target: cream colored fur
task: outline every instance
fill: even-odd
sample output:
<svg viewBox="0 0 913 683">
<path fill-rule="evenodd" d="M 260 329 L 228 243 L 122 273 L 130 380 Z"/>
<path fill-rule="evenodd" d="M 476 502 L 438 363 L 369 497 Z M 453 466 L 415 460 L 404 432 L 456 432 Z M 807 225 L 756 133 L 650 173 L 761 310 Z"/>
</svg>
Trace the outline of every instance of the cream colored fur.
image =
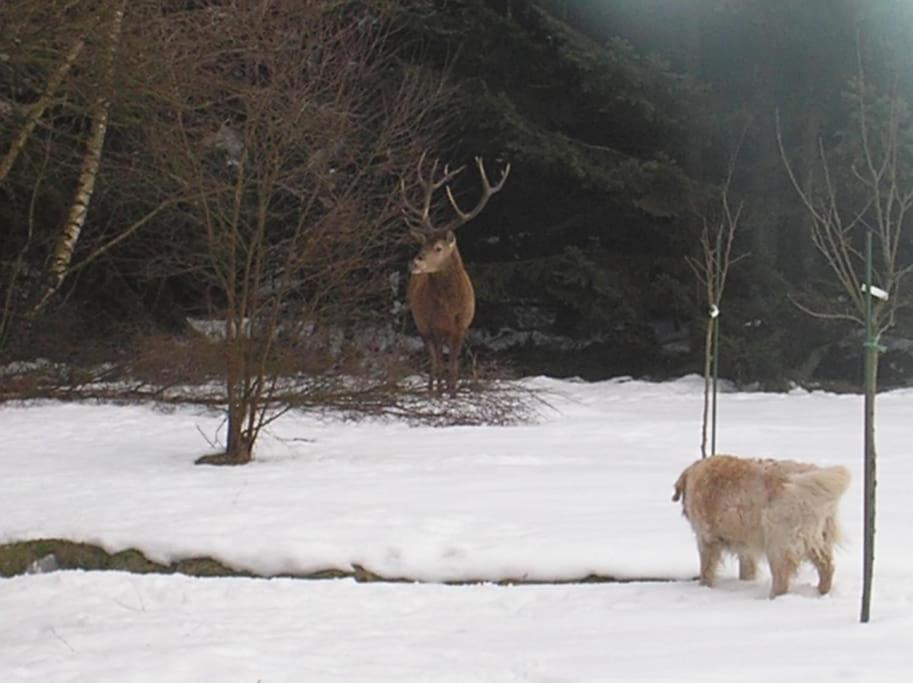
<svg viewBox="0 0 913 683">
<path fill-rule="evenodd" d="M 833 578 L 833 548 L 839 537 L 837 510 L 840 498 L 849 486 L 851 474 L 842 466 L 820 468 L 814 465 L 789 461 L 746 459 L 725 455 L 716 455 L 696 462 L 684 470 L 675 485 L 674 501 L 682 500 L 683 512 L 696 534 L 701 564 L 700 579 L 702 584 L 710 586 L 714 583 L 717 566 L 723 552 L 727 551 L 739 556 L 739 579 L 751 580 L 755 577 L 758 558 L 763 554 L 767 558 L 773 579 L 770 598 L 788 592 L 790 580 L 802 562 L 808 559 L 815 567 L 819 575 L 818 592 L 824 594 L 830 590 Z"/>
</svg>

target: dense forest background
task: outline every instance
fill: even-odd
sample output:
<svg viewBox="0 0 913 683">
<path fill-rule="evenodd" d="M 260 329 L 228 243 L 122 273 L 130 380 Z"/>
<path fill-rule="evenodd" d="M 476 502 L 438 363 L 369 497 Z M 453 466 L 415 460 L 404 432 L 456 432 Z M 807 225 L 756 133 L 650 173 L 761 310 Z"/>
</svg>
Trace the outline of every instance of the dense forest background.
<svg viewBox="0 0 913 683">
<path fill-rule="evenodd" d="M 351 110 L 366 122 L 374 108 L 416 118 L 376 149 L 371 127 L 348 129 L 321 108 L 272 149 L 307 148 L 290 178 L 324 188 L 306 201 L 277 181 L 278 219 L 262 224 L 281 234 L 300 201 L 325 228 L 320 260 L 350 252 L 324 236 L 347 220 L 371 237 L 362 258 L 308 314 L 326 316 L 340 324 L 413 332 L 401 303 L 410 247 L 391 198 L 421 149 L 459 165 L 481 155 L 491 167 L 511 162 L 511 178 L 482 215 L 459 231 L 460 249 L 477 288 L 477 316 L 470 342 L 473 352 L 523 372 L 602 378 L 619 375 L 663 377 L 701 370 L 708 301 L 686 258 L 699 257 L 701 225 L 717 220 L 721 187 L 729 175 L 728 198 L 740 211 L 733 253 L 746 256 L 732 266 L 721 310 L 721 374 L 739 382 L 780 389 L 789 383 L 856 383 L 861 375 L 861 330 L 840 317 L 815 318 L 800 308 L 828 309 L 845 297 L 811 238 L 811 220 L 787 174 L 776 134 L 779 120 L 784 153 L 809 192 L 823 183 L 819 155 L 838 160 L 833 176 L 852 179 L 852 150 L 858 136 L 854 88 L 899 102 L 904 155 L 913 148 L 905 101 L 913 94 L 913 4 L 899 0 L 700 0 L 423 0 L 405 3 L 323 2 L 343 26 L 381 32 L 349 62 L 384 55 L 381 68 L 360 75 L 365 101 L 350 93 Z M 140 2 L 127 4 L 116 40 L 108 3 L 10 2 L 0 18 L 0 154 L 14 148 L 34 106 L 83 40 L 43 114 L 0 182 L 0 289 L 3 305 L 0 352 L 9 359 L 120 353 L 152 334 L 192 334 L 186 320 L 218 316 L 231 301 L 212 276 L 214 255 L 195 230 L 182 192 L 190 172 L 172 163 L 195 131 L 209 130 L 207 153 L 229 155 L 240 120 L 229 103 L 214 109 L 204 92 L 161 66 L 167 58 L 197 64 L 206 58 L 179 46 L 180 35 L 195 40 L 189 14 L 265 4 L 252 2 Z M 58 282 L 47 272 L 87 160 L 87 144 L 107 103 L 107 135 L 90 204 L 65 278 Z M 883 385 L 913 381 L 913 321 L 906 301 L 884 343 Z M 300 57 L 302 71 L 325 64 L 352 70 L 324 47 Z M 900 263 L 913 264 L 913 228 L 906 224 L 898 247 Z M 310 88 L 319 77 L 312 74 L 298 101 L 340 101 Z M 346 157 L 321 176 L 316 160 L 341 155 Z M 341 175 L 371 194 L 341 193 Z M 465 173 L 459 191 L 471 197 L 478 181 Z M 185 111 L 172 101 L 179 90 L 196 103 Z M 229 68 L 212 67 L 221 79 L 238 78 Z M 373 284 L 348 300 L 353 282 Z M 245 83 L 262 78 L 248 69 Z"/>
</svg>

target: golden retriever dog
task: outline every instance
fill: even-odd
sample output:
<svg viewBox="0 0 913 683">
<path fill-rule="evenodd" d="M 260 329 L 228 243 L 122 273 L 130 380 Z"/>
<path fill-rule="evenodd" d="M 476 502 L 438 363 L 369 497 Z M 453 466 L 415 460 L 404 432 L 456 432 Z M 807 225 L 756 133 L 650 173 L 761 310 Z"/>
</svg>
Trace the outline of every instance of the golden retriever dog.
<svg viewBox="0 0 913 683">
<path fill-rule="evenodd" d="M 787 593 L 791 579 L 804 559 L 810 561 L 819 573 L 818 592 L 825 595 L 831 588 L 833 577 L 833 546 L 839 539 L 837 510 L 840 498 L 849 486 L 851 476 L 845 467 L 839 466 L 821 468 L 811 464 L 769 459 L 747 459 L 726 455 L 717 455 L 695 462 L 683 471 L 676 483 L 673 501 L 682 500 L 683 514 L 689 521 L 696 535 L 700 558 L 700 583 L 711 587 L 723 550 L 735 554 L 739 560 L 739 578 L 745 580 L 755 579 L 758 557 L 766 554 L 772 577 L 771 598 Z"/>
</svg>

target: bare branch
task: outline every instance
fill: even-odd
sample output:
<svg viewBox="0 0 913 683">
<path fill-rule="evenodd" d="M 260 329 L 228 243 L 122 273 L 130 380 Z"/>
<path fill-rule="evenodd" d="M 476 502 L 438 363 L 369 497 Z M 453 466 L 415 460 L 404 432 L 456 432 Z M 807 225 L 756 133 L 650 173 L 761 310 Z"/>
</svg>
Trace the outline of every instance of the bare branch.
<svg viewBox="0 0 913 683">
<path fill-rule="evenodd" d="M 787 155 L 785 149 L 782 137 L 779 109 L 775 110 L 775 117 L 776 137 L 781 158 L 783 162 L 789 178 L 798 196 L 803 204 L 810 213 L 816 223 L 825 223 L 826 219 L 818 210 L 811 198 L 803 189 L 797 178 Z"/>
<path fill-rule="evenodd" d="M 788 297 L 795 306 L 807 314 L 818 319 L 837 320 L 844 320 L 853 322 L 861 325 L 865 323 L 860 317 L 846 313 L 817 311 L 803 304 L 790 294 Z"/>
<path fill-rule="evenodd" d="M 44 93 L 29 109 L 24 123 L 10 145 L 9 149 L 0 161 L 0 183 L 5 179 L 41 118 L 55 97 L 58 90 L 79 57 L 85 45 L 85 39 L 80 35 L 73 43 L 62 62 L 49 78 Z"/>
</svg>

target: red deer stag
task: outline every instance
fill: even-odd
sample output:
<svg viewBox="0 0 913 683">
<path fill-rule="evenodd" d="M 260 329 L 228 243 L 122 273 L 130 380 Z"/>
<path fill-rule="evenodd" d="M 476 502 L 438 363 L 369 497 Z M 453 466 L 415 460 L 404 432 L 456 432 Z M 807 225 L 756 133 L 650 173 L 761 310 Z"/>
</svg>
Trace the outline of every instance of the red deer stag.
<svg viewBox="0 0 913 683">
<path fill-rule="evenodd" d="M 430 357 L 429 392 L 440 391 L 444 380 L 444 347 L 448 352 L 447 388 L 451 393 L 455 393 L 459 372 L 459 357 L 465 335 L 473 319 L 475 310 L 475 296 L 471 281 L 464 267 L 456 242 L 455 230 L 477 216 L 483 209 L 492 195 L 502 188 L 510 170 L 510 164 L 506 165 L 497 184 L 493 186 L 489 181 L 481 158 L 475 157 L 482 183 L 482 196 L 474 209 L 465 213 L 457 203 L 449 185 L 450 181 L 462 171 L 463 167 L 451 171 L 447 165 L 440 176 L 436 178 L 439 164 L 435 161 L 428 176 L 423 171 L 425 156 L 423 152 L 417 166 L 417 181 L 423 192 L 420 206 L 409 201 L 403 181 L 404 216 L 412 234 L 421 244 L 418 254 L 412 259 L 407 295 L 407 301 L 417 328 Z M 431 215 L 432 199 L 435 191 L 445 186 L 447 196 L 456 216 L 444 225 L 435 227 Z"/>
</svg>

